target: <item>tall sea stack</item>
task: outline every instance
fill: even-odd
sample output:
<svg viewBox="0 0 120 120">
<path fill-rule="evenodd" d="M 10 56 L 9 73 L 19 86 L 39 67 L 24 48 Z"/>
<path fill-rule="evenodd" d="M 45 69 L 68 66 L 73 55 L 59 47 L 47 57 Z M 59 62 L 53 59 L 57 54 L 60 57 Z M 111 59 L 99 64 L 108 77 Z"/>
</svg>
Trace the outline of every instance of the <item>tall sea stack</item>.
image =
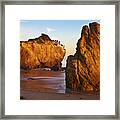
<svg viewBox="0 0 120 120">
<path fill-rule="evenodd" d="M 66 71 L 66 76 L 65 81 L 66 79 L 66 88 L 70 90 L 82 92 L 95 92 L 100 90 L 100 24 L 96 23 L 98 22 L 92 22 L 94 23 L 90 23 L 89 26 L 85 25 L 86 26 L 83 26 L 81 34 L 81 38 L 78 40 L 77 44 L 76 53 L 73 55 L 68 56 L 67 60 Z"/>
</svg>

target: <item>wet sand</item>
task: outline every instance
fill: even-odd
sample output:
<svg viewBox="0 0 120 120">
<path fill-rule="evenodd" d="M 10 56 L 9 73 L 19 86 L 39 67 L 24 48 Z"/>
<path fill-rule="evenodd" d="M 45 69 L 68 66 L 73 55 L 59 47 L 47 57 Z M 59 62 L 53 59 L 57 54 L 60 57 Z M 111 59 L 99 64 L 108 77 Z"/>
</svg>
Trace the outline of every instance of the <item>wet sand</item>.
<svg viewBox="0 0 120 120">
<path fill-rule="evenodd" d="M 93 94 L 95 95 L 89 94 L 85 94 L 75 93 L 66 93 L 65 90 L 66 90 L 65 85 L 65 73 L 62 71 L 44 71 L 39 69 L 36 69 L 32 70 L 21 70 L 20 75 L 20 92 L 21 100 L 99 100 L 99 94 Z"/>
</svg>

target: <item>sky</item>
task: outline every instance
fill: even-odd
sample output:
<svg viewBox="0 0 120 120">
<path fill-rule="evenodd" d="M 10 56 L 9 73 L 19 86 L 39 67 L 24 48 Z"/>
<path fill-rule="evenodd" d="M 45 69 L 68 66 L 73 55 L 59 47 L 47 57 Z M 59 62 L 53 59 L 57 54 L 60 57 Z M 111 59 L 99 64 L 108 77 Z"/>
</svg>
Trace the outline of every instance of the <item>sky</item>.
<svg viewBox="0 0 120 120">
<path fill-rule="evenodd" d="M 66 64 L 67 56 L 72 55 L 76 52 L 76 45 L 78 40 L 81 36 L 81 31 L 83 26 L 85 25 L 89 25 L 89 23 L 96 22 L 100 23 L 100 20 L 21 20 L 20 23 L 20 41 L 27 41 L 28 39 L 40 37 L 41 33 L 45 33 L 46 34 L 53 40 L 59 40 L 64 46 L 65 44 L 66 54 L 62 62 L 62 66 L 64 66 L 65 68 Z"/>
</svg>

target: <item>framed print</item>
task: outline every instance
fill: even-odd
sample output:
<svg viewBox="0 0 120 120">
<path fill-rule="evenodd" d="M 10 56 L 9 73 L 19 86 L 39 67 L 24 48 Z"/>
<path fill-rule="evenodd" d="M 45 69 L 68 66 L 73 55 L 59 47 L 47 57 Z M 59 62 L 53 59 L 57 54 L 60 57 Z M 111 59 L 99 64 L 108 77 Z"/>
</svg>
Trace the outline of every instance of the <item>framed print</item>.
<svg viewBox="0 0 120 120">
<path fill-rule="evenodd" d="M 119 8 L 120 6 L 118 1 L 80 1 L 82 0 L 74 1 L 59 1 L 54 1 L 2 1 L 1 6 L 2 11 L 1 14 L 1 76 L 1 118 L 4 119 L 67 119 L 119 119 Z"/>
</svg>

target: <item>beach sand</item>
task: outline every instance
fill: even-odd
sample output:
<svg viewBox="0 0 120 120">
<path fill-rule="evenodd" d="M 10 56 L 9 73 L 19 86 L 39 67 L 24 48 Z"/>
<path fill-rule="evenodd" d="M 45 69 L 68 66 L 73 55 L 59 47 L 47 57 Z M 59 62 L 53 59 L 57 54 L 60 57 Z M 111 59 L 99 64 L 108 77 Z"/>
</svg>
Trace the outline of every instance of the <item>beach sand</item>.
<svg viewBox="0 0 120 120">
<path fill-rule="evenodd" d="M 100 98 L 100 97 L 99 93 L 90 94 L 84 93 L 80 94 L 82 93 L 71 92 L 73 93 L 66 93 L 65 82 L 65 73 L 62 71 L 45 71 L 37 69 L 33 69 L 35 70 L 21 70 L 20 75 L 20 99 L 23 100 L 99 100 Z"/>
</svg>

